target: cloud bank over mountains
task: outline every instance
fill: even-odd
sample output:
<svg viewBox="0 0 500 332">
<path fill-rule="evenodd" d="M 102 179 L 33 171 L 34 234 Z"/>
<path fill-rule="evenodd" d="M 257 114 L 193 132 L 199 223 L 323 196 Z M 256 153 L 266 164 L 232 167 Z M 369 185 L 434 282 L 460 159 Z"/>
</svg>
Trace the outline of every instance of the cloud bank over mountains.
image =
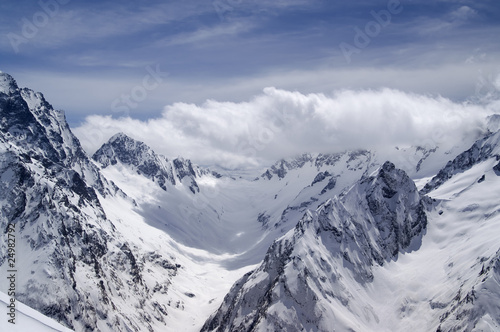
<svg viewBox="0 0 500 332">
<path fill-rule="evenodd" d="M 488 115 L 500 111 L 498 103 L 457 103 L 446 98 L 408 93 L 393 89 L 365 90 L 339 90 L 330 95 L 314 93 L 306 94 L 269 87 L 246 102 L 228 102 L 208 100 L 201 104 L 175 103 L 165 107 L 160 117 L 144 120 L 127 117 L 115 118 L 109 116 L 91 115 L 74 131 L 88 153 L 92 153 L 110 137 L 118 132 L 122 132 L 146 143 L 160 153 L 172 158 L 182 156 L 203 165 L 217 165 L 228 168 L 257 167 L 268 165 L 279 158 L 308 152 L 329 153 L 360 148 L 380 150 L 419 145 L 431 147 L 438 145 L 451 147 L 465 135 L 485 131 L 485 120 Z"/>
</svg>

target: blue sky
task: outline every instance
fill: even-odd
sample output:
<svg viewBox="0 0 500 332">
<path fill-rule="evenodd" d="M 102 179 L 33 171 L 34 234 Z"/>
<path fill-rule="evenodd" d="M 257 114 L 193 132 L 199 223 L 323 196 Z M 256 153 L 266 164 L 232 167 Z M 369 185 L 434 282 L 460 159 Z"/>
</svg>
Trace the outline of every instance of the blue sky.
<svg viewBox="0 0 500 332">
<path fill-rule="evenodd" d="M 7 0 L 0 3 L 0 69 L 14 76 L 20 85 L 42 92 L 56 108 L 65 109 L 70 126 L 77 127 L 87 122 L 86 117 L 92 115 L 109 116 L 113 119 L 129 117 L 143 121 L 164 117 L 165 106 L 181 103 L 203 104 L 206 100 L 245 103 L 262 94 L 263 88 L 270 87 L 307 94 L 316 93 L 332 96 L 343 89 L 358 91 L 386 88 L 428 96 L 442 96 L 456 102 L 467 100 L 495 89 L 495 81 L 500 71 L 500 3 L 495 0 L 474 1 L 464 0 L 425 1 L 421 0 L 330 1 L 314 0 L 264 1 L 260 0 L 148 1 Z"/>
</svg>

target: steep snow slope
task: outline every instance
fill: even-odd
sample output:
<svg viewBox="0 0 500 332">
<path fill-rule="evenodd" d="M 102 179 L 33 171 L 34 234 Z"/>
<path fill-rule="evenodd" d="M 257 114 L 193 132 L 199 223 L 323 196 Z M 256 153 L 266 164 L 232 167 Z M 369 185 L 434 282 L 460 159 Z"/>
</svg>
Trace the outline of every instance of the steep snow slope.
<svg viewBox="0 0 500 332">
<path fill-rule="evenodd" d="M 68 332 L 73 331 L 66 327 L 47 317 L 35 310 L 19 302 L 16 302 L 16 315 L 15 324 L 9 323 L 6 318 L 7 317 L 7 306 L 10 302 L 10 298 L 7 294 L 0 292 L 0 305 L 1 309 L 0 314 L 3 319 L 0 320 L 0 331 L 19 332 L 35 331 L 38 332 L 56 332 L 54 331 Z"/>
<path fill-rule="evenodd" d="M 163 255 L 166 259 L 176 264 L 166 263 L 166 269 L 158 270 L 140 263 L 143 281 L 148 287 L 157 304 L 167 313 L 163 318 L 163 324 L 154 326 L 154 331 L 199 331 L 206 317 L 215 310 L 234 281 L 254 266 L 245 266 L 241 267 L 228 267 L 228 261 L 237 260 L 237 254 L 218 254 L 184 245 L 180 243 L 170 236 L 163 225 L 158 225 L 142 216 L 142 210 L 134 208 L 130 200 L 115 196 L 102 199 L 102 204 L 107 216 L 115 224 L 115 231 L 128 241 L 130 247 L 139 250 L 151 253 L 155 256 Z M 129 305 L 121 308 L 125 314 L 133 314 L 134 306 Z M 151 187 L 151 181 L 141 178 L 145 187 Z M 135 185 L 142 183 L 132 177 Z M 138 330 L 147 330 L 142 326 L 138 326 Z M 168 270 L 176 273 L 169 276 Z M 128 299 L 126 292 L 122 292 L 124 297 Z M 164 191 L 158 187 L 159 193 Z"/>
</svg>

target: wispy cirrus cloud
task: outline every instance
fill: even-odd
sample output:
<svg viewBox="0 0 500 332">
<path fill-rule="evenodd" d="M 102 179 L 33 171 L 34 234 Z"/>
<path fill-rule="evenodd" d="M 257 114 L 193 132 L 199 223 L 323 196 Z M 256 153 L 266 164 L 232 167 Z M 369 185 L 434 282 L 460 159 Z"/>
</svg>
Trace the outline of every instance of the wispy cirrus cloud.
<svg viewBox="0 0 500 332">
<path fill-rule="evenodd" d="M 69 5 L 59 5 L 54 13 L 39 31 L 36 37 L 30 40 L 30 44 L 40 47 L 51 48 L 79 44 L 89 44 L 102 41 L 114 37 L 129 36 L 154 29 L 187 19 L 211 12 L 211 8 L 207 6 L 195 6 L 184 3 L 170 3 L 142 4 L 138 6 L 129 6 L 125 4 L 93 3 L 85 7 L 76 7 Z M 20 14 L 17 20 L 10 19 L 15 25 L 8 27 L 3 26 L 2 30 L 6 33 L 8 31 L 21 33 L 25 19 L 29 22 L 32 15 L 39 13 L 44 13 L 43 7 L 33 7 L 30 12 Z"/>
<path fill-rule="evenodd" d="M 255 25 L 251 22 L 245 22 L 241 20 L 234 22 L 228 23 L 211 27 L 201 27 L 195 31 L 182 33 L 171 37 L 167 37 L 166 40 L 157 42 L 156 45 L 184 45 L 182 44 L 198 45 L 202 43 L 214 41 L 214 39 L 229 36 L 235 36 L 250 31 Z"/>
<path fill-rule="evenodd" d="M 478 11 L 468 6 L 464 5 L 455 9 L 454 9 L 440 17 L 422 17 L 416 22 L 415 28 L 420 35 L 445 34 L 452 32 L 458 32 L 457 29 L 473 20 L 478 19 L 479 17 Z"/>
</svg>

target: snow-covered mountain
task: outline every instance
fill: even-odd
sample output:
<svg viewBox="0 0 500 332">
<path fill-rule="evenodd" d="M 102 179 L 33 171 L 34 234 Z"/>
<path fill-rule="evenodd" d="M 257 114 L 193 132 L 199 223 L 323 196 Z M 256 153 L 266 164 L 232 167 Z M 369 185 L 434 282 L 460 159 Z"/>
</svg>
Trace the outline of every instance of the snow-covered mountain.
<svg viewBox="0 0 500 332">
<path fill-rule="evenodd" d="M 159 185 L 163 190 L 167 191 L 167 184 L 174 186 L 179 182 L 188 188 L 194 194 L 200 191 L 196 179 L 204 175 L 210 174 L 216 177 L 221 177 L 218 173 L 208 170 L 200 168 L 192 164 L 190 160 L 179 158 L 169 161 L 166 157 L 156 154 L 152 149 L 142 142 L 137 141 L 121 133 L 119 133 L 114 136 L 95 153 L 92 158 L 104 168 L 110 165 L 115 165 L 118 163 L 126 164 L 133 168 L 139 174 L 151 180 Z"/>
<path fill-rule="evenodd" d="M 500 228 L 498 153 L 498 132 L 477 141 L 472 147 L 451 161 L 418 193 L 415 185 L 405 173 L 387 161 L 375 175 L 362 179 L 346 193 L 324 203 L 314 211 L 307 211 L 296 227 L 272 245 L 258 268 L 242 277 L 233 287 L 218 310 L 204 325 L 202 331 L 333 331 L 401 331 L 409 329 L 420 331 L 498 331 L 500 327 L 500 280 L 499 276 Z"/>
<path fill-rule="evenodd" d="M 1 229 L 7 230 L 7 224 L 15 224 L 17 269 L 16 299 L 74 330 L 99 330 L 122 331 L 133 329 L 152 329 L 155 323 L 164 326 L 165 304 L 160 304 L 154 294 L 166 292 L 171 279 L 176 273 L 178 266 L 168 254 L 160 254 L 149 248 L 141 248 L 119 233 L 117 227 L 107 216 L 100 202 L 107 197 L 125 198 L 123 192 L 102 176 L 97 166 L 89 160 L 66 123 L 62 112 L 54 110 L 40 94 L 27 89 L 19 89 L 12 77 L 2 73 L 0 77 L 0 172 L 1 176 L 0 205 Z M 7 264 L 7 241 L 1 241 L 0 270 L 6 276 Z M 151 270 L 148 276 L 158 274 L 155 280 L 145 279 L 143 270 Z"/>
<path fill-rule="evenodd" d="M 426 145 L 395 148 L 389 152 L 360 150 L 331 154 L 309 153 L 281 160 L 249 177 L 233 172 L 220 174 L 181 158 L 168 158 L 153 151 L 147 144 L 118 132 L 90 158 L 70 130 L 61 111 L 55 110 L 40 93 L 18 87 L 13 77 L 0 72 L 0 225 L 6 235 L 8 224 L 15 224 L 16 244 L 16 298 L 19 302 L 19 319 L 46 324 L 48 318 L 28 313 L 26 305 L 75 331 L 359 331 L 499 331 L 500 322 L 500 242 L 497 238 L 500 231 L 500 138 L 498 116 L 490 116 L 483 134 L 465 139 L 449 149 L 429 141 Z M 8 242 L 0 241 L 0 275 L 8 271 Z M 8 279 L 0 279 L 0 292 L 6 292 Z"/>
<path fill-rule="evenodd" d="M 340 198 L 329 199 L 315 211 L 308 211 L 295 227 L 271 246 L 259 268 L 241 278 L 231 290 L 218 312 L 205 325 L 202 331 L 238 331 L 281 330 L 292 331 L 313 330 L 328 331 L 333 328 L 344 331 L 359 329 L 360 325 L 356 317 L 363 314 L 362 299 L 356 296 L 353 284 L 357 283 L 362 287 L 373 280 L 372 266 L 395 260 L 400 252 L 416 250 L 419 246 L 427 224 L 424 201 L 412 180 L 402 171 L 395 168 L 394 164 L 386 161 L 377 173 L 360 181 Z"/>
</svg>

